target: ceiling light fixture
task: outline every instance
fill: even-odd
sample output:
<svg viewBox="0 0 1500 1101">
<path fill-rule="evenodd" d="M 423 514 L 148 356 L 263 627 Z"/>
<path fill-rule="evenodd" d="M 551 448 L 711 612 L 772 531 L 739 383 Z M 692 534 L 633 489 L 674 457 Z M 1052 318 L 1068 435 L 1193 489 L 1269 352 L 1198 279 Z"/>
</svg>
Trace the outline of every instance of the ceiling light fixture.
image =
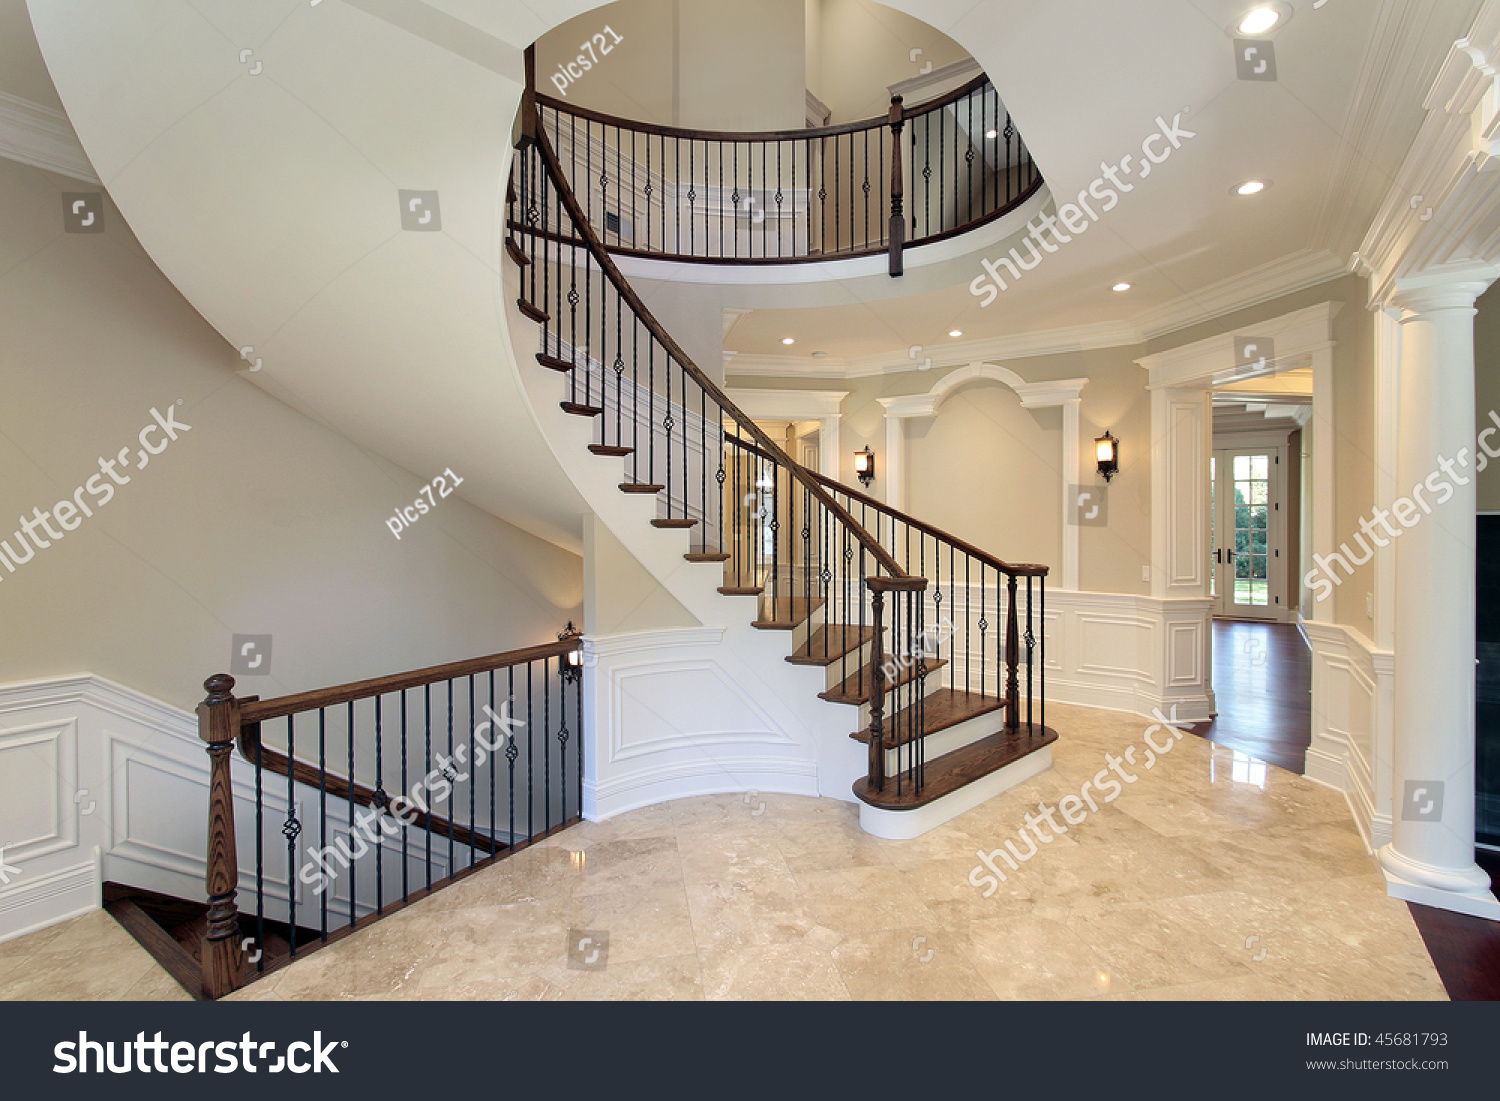
<svg viewBox="0 0 1500 1101">
<path fill-rule="evenodd" d="M 781 344 L 789 346 L 795 344 L 795 338 L 788 337 L 781 339 Z"/>
<path fill-rule="evenodd" d="M 993 128 L 986 131 L 986 138 L 992 140 L 998 137 L 998 130 Z"/>
<path fill-rule="evenodd" d="M 963 336 L 963 331 L 956 329 L 949 331 L 948 336 L 952 338 L 958 338 Z"/>
<path fill-rule="evenodd" d="M 1233 189 L 1235 194 L 1242 196 L 1248 196 L 1260 193 L 1269 185 L 1266 181 L 1258 180 L 1251 180 L 1238 185 Z"/>
<path fill-rule="evenodd" d="M 1112 290 L 1116 292 L 1123 292 L 1131 289 L 1131 284 L 1127 282 L 1120 282 L 1113 285 Z"/>
<path fill-rule="evenodd" d="M 1267 5 L 1254 8 L 1243 16 L 1237 26 L 1239 33 L 1250 36 L 1262 35 L 1277 26 L 1282 21 L 1282 12 L 1276 7 Z"/>
</svg>

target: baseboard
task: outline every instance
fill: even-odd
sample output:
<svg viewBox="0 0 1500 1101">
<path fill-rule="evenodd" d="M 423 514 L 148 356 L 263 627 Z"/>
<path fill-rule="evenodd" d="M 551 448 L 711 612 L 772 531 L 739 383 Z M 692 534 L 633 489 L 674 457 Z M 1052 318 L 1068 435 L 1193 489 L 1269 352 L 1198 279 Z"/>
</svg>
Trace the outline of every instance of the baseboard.
<svg viewBox="0 0 1500 1101">
<path fill-rule="evenodd" d="M 23 876 L 10 886 L 0 890 L 0 943 L 13 939 L 100 908 L 103 881 L 98 848 L 90 860 L 42 874 Z"/>
</svg>

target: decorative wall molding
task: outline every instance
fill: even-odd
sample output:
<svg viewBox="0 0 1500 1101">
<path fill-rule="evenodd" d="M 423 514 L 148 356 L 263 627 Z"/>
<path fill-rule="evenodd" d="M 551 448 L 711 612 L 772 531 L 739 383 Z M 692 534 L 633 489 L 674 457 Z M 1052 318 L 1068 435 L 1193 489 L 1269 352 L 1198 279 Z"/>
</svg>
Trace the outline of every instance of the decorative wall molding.
<svg viewBox="0 0 1500 1101">
<path fill-rule="evenodd" d="M 101 184 L 64 112 L 0 91 L 0 156 L 97 186 Z"/>
<path fill-rule="evenodd" d="M 837 479 L 840 468 L 840 405 L 848 395 L 848 391 L 827 391 L 731 388 L 725 391 L 732 401 L 751 418 L 757 420 L 819 421 L 819 447 L 818 472 Z"/>
<path fill-rule="evenodd" d="M 1312 740 L 1306 756 L 1306 777 L 1344 792 L 1357 826 L 1372 852 L 1392 840 L 1394 653 L 1377 648 L 1373 642 L 1352 628 L 1336 623 L 1301 621 L 1301 628 L 1312 650 Z"/>
<path fill-rule="evenodd" d="M 979 62 L 969 57 L 896 82 L 888 86 L 889 95 L 901 95 L 909 109 L 959 86 L 979 75 L 983 70 Z"/>
</svg>

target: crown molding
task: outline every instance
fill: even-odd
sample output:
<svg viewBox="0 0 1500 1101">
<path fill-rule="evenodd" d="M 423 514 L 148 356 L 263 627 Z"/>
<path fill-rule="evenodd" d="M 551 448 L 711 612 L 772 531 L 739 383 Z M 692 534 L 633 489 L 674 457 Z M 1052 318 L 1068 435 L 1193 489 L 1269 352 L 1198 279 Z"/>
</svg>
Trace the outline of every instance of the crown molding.
<svg viewBox="0 0 1500 1101">
<path fill-rule="evenodd" d="M 1330 349 L 1333 344 L 1333 321 L 1344 303 L 1325 301 L 1316 305 L 1138 359 L 1134 362 L 1149 372 L 1148 389 L 1213 385 L 1276 374 L 1280 371 L 1308 366 L 1316 353 Z M 1236 340 L 1243 337 L 1271 338 L 1277 355 L 1261 364 L 1247 366 L 1236 359 Z"/>
<path fill-rule="evenodd" d="M 1482 266 L 1500 262 L 1500 0 L 1485 0 L 1469 34 L 1453 43 L 1423 103 L 1427 115 L 1355 257 L 1355 268 L 1371 275 L 1371 304 L 1389 305 L 1401 283 L 1422 272 L 1459 261 Z"/>
<path fill-rule="evenodd" d="M 63 112 L 0 91 L 0 156 L 87 183 L 98 185 L 102 184 Z"/>
<path fill-rule="evenodd" d="M 967 365 L 974 362 L 1006 360 L 1141 345 L 1152 339 L 1330 281 L 1348 273 L 1347 265 L 1327 250 L 1302 250 L 1207 287 L 1148 313 L 1135 322 L 1113 321 L 949 343 L 922 349 L 920 359 L 895 351 L 861 357 L 813 357 L 796 355 L 725 353 L 725 371 L 737 377 L 851 379 Z"/>
<path fill-rule="evenodd" d="M 890 96 L 900 95 L 909 104 L 918 105 L 918 95 L 930 99 L 981 73 L 983 68 L 975 58 L 968 57 L 933 70 L 899 81 L 888 86 Z"/>
<path fill-rule="evenodd" d="M 726 394 L 742 412 L 754 419 L 793 420 L 821 419 L 840 416 L 841 402 L 850 395 L 848 391 L 791 390 L 752 388 L 726 388 Z"/>
</svg>

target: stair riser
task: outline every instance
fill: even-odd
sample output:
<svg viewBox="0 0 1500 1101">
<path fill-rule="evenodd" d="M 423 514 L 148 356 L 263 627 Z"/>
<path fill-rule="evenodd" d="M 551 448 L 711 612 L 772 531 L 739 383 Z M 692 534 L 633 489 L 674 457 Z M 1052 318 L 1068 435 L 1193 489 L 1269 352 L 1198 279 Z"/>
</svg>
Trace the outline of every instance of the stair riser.
<svg viewBox="0 0 1500 1101">
<path fill-rule="evenodd" d="M 1005 720 L 1003 711 L 997 710 L 967 720 L 927 736 L 924 740 L 925 759 L 931 761 L 938 757 L 965 747 L 1002 729 Z M 886 755 L 886 768 L 888 777 L 909 766 L 910 757 L 905 746 L 897 750 L 887 750 Z"/>
<path fill-rule="evenodd" d="M 865 803 L 860 803 L 860 824 L 864 831 L 880 838 L 894 840 L 907 840 L 920 836 L 1049 768 L 1052 762 L 1052 749 L 1049 745 L 940 799 L 916 809 L 894 811 L 875 808 Z"/>
<path fill-rule="evenodd" d="M 849 652 L 847 656 L 835 659 L 832 663 L 825 667 L 825 689 L 831 691 L 854 675 L 861 668 L 865 668 L 868 672 L 870 659 L 874 648 L 874 639 Z"/>
<path fill-rule="evenodd" d="M 947 676 L 948 666 L 944 665 L 928 674 L 923 683 L 924 697 L 947 686 Z M 898 694 L 887 692 L 885 712 L 889 714 L 910 701 L 911 697 L 906 685 L 902 684 Z M 868 728 L 870 721 L 870 706 L 868 702 L 859 706 L 858 730 Z"/>
</svg>

